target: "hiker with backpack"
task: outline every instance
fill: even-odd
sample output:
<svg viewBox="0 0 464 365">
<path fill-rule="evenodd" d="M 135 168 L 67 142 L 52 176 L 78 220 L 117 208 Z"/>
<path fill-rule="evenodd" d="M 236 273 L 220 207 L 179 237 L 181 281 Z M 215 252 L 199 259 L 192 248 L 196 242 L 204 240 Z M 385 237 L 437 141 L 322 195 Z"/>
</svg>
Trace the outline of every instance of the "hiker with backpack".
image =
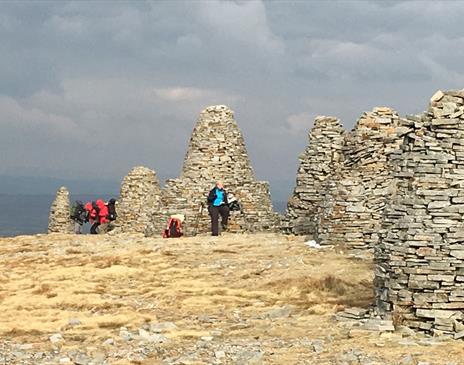
<svg viewBox="0 0 464 365">
<path fill-rule="evenodd" d="M 98 234 L 97 229 L 99 225 L 98 219 L 99 213 L 99 209 L 95 201 L 91 201 L 93 202 L 87 202 L 84 206 L 84 207 L 88 213 L 88 218 L 91 225 L 90 232 L 90 234 Z"/>
<path fill-rule="evenodd" d="M 71 209 L 71 211 L 70 218 L 74 221 L 75 225 L 75 233 L 78 234 L 82 234 L 82 228 L 84 223 L 88 222 L 88 212 L 85 208 L 83 203 L 81 202 L 82 201 L 76 200 Z"/>
<path fill-rule="evenodd" d="M 117 200 L 111 199 L 106 203 L 101 199 L 97 199 L 96 201 L 88 202 L 84 205 L 84 209 L 86 213 L 86 222 L 91 222 L 90 234 L 105 233 L 109 228 L 109 222 L 116 220 L 117 216 L 115 205 Z"/>
<path fill-rule="evenodd" d="M 169 219 L 168 220 L 165 230 L 163 232 L 163 238 L 178 238 L 183 236 L 182 224 L 185 220 L 185 216 L 181 214 L 174 214 L 176 215 L 171 215 Z"/>
<path fill-rule="evenodd" d="M 105 233 L 107 230 L 109 221 L 108 216 L 108 208 L 104 201 L 101 199 L 97 199 L 95 203 L 98 208 L 97 212 L 98 212 L 97 220 L 98 224 L 94 229 L 95 233 Z"/>
<path fill-rule="evenodd" d="M 112 198 L 111 198 L 106 205 L 107 205 L 108 211 L 108 218 L 110 222 L 116 220 L 117 216 L 116 207 L 116 199 Z"/>
<path fill-rule="evenodd" d="M 227 193 L 221 181 L 217 181 L 214 188 L 209 192 L 207 200 L 208 206 L 208 211 L 211 217 L 211 226 L 212 236 L 219 236 L 219 214 L 221 217 L 221 222 L 222 230 L 226 232 L 227 228 L 229 215 L 229 211 Z"/>
</svg>

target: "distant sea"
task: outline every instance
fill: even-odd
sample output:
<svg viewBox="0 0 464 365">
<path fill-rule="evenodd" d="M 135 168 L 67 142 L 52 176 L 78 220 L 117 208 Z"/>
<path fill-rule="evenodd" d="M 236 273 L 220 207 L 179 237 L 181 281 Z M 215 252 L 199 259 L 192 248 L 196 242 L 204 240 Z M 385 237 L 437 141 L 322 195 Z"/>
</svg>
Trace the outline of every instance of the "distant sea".
<svg viewBox="0 0 464 365">
<path fill-rule="evenodd" d="M 4 195 L 0 194 L 0 236 L 12 236 L 42 233 L 47 233 L 48 217 L 51 204 L 55 195 L 24 195 L 20 194 L 10 195 Z M 80 200 L 84 202 L 94 200 L 101 198 L 105 200 L 115 196 L 82 194 L 80 195 L 71 195 L 71 201 Z M 277 212 L 284 213 L 286 206 L 286 202 L 281 202 L 277 201 L 273 202 L 274 208 Z"/>
</svg>

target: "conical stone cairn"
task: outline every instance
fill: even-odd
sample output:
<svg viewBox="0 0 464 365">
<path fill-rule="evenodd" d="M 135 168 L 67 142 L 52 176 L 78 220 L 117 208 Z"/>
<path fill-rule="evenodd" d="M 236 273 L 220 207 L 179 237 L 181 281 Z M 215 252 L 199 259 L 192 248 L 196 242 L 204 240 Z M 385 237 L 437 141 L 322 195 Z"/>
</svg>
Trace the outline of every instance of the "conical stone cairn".
<svg viewBox="0 0 464 365">
<path fill-rule="evenodd" d="M 404 129 L 409 130 L 405 136 L 400 150 L 389 158 L 396 181 L 396 193 L 390 198 L 383 217 L 380 238 L 375 251 L 375 288 L 377 309 L 384 317 L 401 319 L 401 324 L 417 330 L 427 331 L 435 336 L 446 336 L 461 340 L 464 336 L 464 90 L 452 90 L 444 92 L 439 91 L 432 96 L 428 110 L 421 115 L 409 117 L 401 122 Z"/>
<path fill-rule="evenodd" d="M 133 168 L 123 180 L 121 185 L 120 196 L 117 206 L 117 211 L 118 217 L 116 223 L 117 228 L 115 232 L 132 233 L 144 233 L 153 215 L 159 208 L 159 203 L 161 191 L 158 179 L 155 171 L 143 166 L 138 166 Z"/>
<path fill-rule="evenodd" d="M 205 203 L 208 192 L 214 187 L 215 181 L 222 180 L 228 193 L 232 193 L 242 203 L 244 215 L 238 212 L 232 212 L 228 230 L 232 232 L 259 231 L 275 231 L 279 229 L 280 221 L 278 214 L 273 211 L 268 183 L 256 180 L 247 153 L 243 137 L 235 120 L 233 111 L 225 105 L 209 106 L 201 112 L 191 138 L 187 153 L 185 157 L 181 176 L 177 179 L 171 179 L 167 181 L 161 195 L 160 210 L 153 216 L 152 227 L 146 234 L 153 235 L 158 235 L 163 229 L 169 216 L 173 214 L 181 214 L 185 215 L 184 230 L 187 235 L 194 233 L 205 233 L 210 231 L 210 220 L 206 208 L 201 211 L 201 205 Z"/>
<path fill-rule="evenodd" d="M 70 209 L 69 192 L 66 187 L 60 187 L 57 192 L 56 197 L 51 206 L 49 217 L 48 233 L 65 233 L 63 234 L 73 233 L 74 231 L 73 227 L 74 225 L 70 217 Z"/>
<path fill-rule="evenodd" d="M 324 189 L 326 180 L 339 168 L 342 161 L 342 149 L 346 132 L 341 124 L 339 119 L 333 117 L 319 116 L 314 120 L 314 126 L 311 130 L 308 137 L 309 142 L 307 148 L 299 157 L 300 164 L 297 172 L 296 185 L 292 196 L 289 200 L 287 207 L 287 211 L 282 226 L 284 233 L 303 234 L 312 234 L 316 231 L 317 216 L 320 210 L 326 194 Z"/>
<path fill-rule="evenodd" d="M 397 112 L 387 107 L 376 107 L 370 112 L 365 112 L 358 120 L 355 127 L 350 133 L 346 134 L 343 149 L 343 162 L 339 168 L 334 171 L 325 190 L 324 205 L 319 213 L 315 238 L 320 244 L 333 245 L 344 245 L 351 249 L 372 249 L 377 243 L 383 211 L 394 189 L 394 178 L 391 173 L 388 162 L 389 155 L 400 149 L 404 128 L 399 127 L 401 120 Z"/>
</svg>

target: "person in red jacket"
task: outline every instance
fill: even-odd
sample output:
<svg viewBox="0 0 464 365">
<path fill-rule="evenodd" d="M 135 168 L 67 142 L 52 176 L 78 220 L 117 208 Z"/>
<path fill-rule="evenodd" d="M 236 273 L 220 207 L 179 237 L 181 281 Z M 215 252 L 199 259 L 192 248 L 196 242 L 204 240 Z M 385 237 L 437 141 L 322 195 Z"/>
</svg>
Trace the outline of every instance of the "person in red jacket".
<svg viewBox="0 0 464 365">
<path fill-rule="evenodd" d="M 109 213 L 108 208 L 104 201 L 100 199 L 99 198 L 96 202 L 96 206 L 97 205 L 99 209 L 99 214 L 98 212 L 99 218 L 100 225 L 101 224 L 107 224 L 109 221 L 108 217 Z"/>
<path fill-rule="evenodd" d="M 102 233 L 106 231 L 109 220 L 109 212 L 108 207 L 103 200 L 97 199 L 96 201 L 88 202 L 84 205 L 84 208 L 88 213 L 89 220 L 92 225 L 90 229 L 90 234 L 96 234 L 100 232 Z"/>
<path fill-rule="evenodd" d="M 92 202 L 88 202 L 84 205 L 84 209 L 88 212 L 88 215 L 87 215 L 90 222 L 92 225 L 96 218 L 96 211 L 93 207 Z"/>
<path fill-rule="evenodd" d="M 108 208 L 105 204 L 103 200 L 99 199 L 98 198 L 94 204 L 92 201 L 92 205 L 94 213 L 95 219 L 94 217 L 94 222 L 90 230 L 90 234 L 95 234 L 106 231 L 105 230 L 108 222 L 109 222 L 108 217 Z"/>
<path fill-rule="evenodd" d="M 90 229 L 90 233 L 93 234 L 98 234 L 97 229 L 100 224 L 99 221 L 99 208 L 95 201 L 91 202 L 87 202 L 84 206 L 84 210 L 85 208 L 88 212 L 89 221 L 92 225 Z"/>
</svg>

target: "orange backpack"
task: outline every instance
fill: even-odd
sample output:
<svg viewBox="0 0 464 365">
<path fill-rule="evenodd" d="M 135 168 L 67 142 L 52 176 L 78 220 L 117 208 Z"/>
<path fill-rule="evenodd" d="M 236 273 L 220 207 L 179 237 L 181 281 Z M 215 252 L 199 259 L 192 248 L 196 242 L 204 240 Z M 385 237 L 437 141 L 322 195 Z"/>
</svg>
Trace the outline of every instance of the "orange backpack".
<svg viewBox="0 0 464 365">
<path fill-rule="evenodd" d="M 170 217 L 168 220 L 166 228 L 163 233 L 163 238 L 174 238 L 183 236 L 182 227 L 182 221 L 178 218 Z"/>
</svg>

